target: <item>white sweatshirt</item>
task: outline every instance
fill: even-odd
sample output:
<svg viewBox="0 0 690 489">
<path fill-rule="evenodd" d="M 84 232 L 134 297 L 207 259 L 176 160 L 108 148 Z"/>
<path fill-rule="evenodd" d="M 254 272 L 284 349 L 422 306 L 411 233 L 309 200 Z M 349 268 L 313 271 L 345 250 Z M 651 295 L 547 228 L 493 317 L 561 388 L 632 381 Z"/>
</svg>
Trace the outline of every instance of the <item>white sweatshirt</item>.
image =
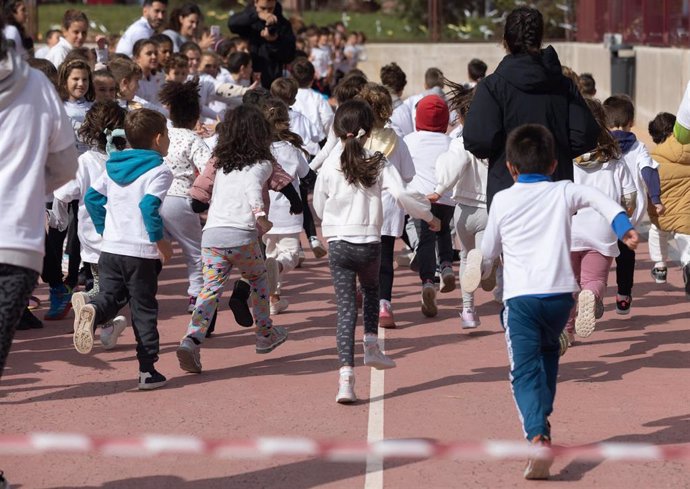
<svg viewBox="0 0 690 489">
<path fill-rule="evenodd" d="M 309 88 L 299 88 L 296 96 L 296 100 L 291 108 L 301 113 L 322 129 L 325 135 L 330 130 L 334 117 L 334 112 L 328 103 L 321 94 Z"/>
<path fill-rule="evenodd" d="M 340 164 L 342 147 L 338 145 L 338 150 L 332 152 L 326 160 L 317 179 L 313 197 L 314 212 L 322 219 L 322 232 L 325 237 L 351 237 L 368 242 L 380 241 L 383 222 L 383 206 L 381 196 L 383 190 L 387 190 L 403 207 L 412 217 L 428 221 L 433 219 L 430 209 L 430 204 L 425 195 L 406 189 L 399 173 L 387 159 L 378 178 L 373 187 L 365 188 L 348 184 L 343 175 Z"/>
<path fill-rule="evenodd" d="M 414 132 L 415 126 L 410 108 L 398 98 L 396 99 L 393 104 L 394 109 L 391 118 L 391 126 L 399 136 L 404 137 Z"/>
<path fill-rule="evenodd" d="M 425 195 L 429 195 L 435 191 L 437 183 L 436 178 L 436 162 L 439 156 L 447 151 L 450 145 L 451 139 L 447 134 L 428 131 L 417 131 L 405 137 L 404 140 L 407 145 L 413 160 L 416 174 L 413 180 L 410 184 L 409 188 Z M 451 198 L 450 190 L 443 194 L 437 203 L 450 206 L 456 205 Z"/>
<path fill-rule="evenodd" d="M 326 137 L 326 134 L 321 127 L 315 124 L 297 110 L 289 109 L 290 125 L 290 130 L 302 137 L 305 149 L 309 152 L 310 155 L 315 155 L 319 152 L 320 148 L 318 143 Z"/>
<path fill-rule="evenodd" d="M 481 247 L 486 266 L 503 254 L 504 276 L 504 300 L 527 295 L 572 293 L 579 289 L 572 270 L 570 254 L 572 216 L 583 208 L 592 207 L 610 224 L 618 214 L 625 211 L 621 206 L 596 189 L 566 181 L 554 182 L 543 181 L 532 183 L 516 182 L 512 187 L 497 193 L 493 200 Z"/>
<path fill-rule="evenodd" d="M 477 159 L 473 154 L 465 150 L 463 137 L 461 136 L 451 141 L 448 151 L 439 156 L 435 165 L 435 173 L 437 181 L 435 192 L 440 195 L 447 193 L 452 188 L 452 199 L 459 204 L 482 208 L 486 208 L 486 193 L 488 173 L 488 160 Z"/>
<path fill-rule="evenodd" d="M 273 228 L 265 234 L 277 235 L 282 234 L 298 234 L 302 231 L 303 223 L 303 214 L 290 215 L 290 201 L 280 192 L 269 190 L 270 203 L 269 214 L 269 220 L 273 223 Z M 284 141 L 280 141 L 272 143 L 271 150 L 273 155 L 276 160 L 287 173 L 294 179 L 291 184 L 299 194 L 299 178 L 304 178 L 310 170 L 304 154 L 300 149 L 294 147 L 291 143 Z"/>
<path fill-rule="evenodd" d="M 646 214 L 647 204 L 647 189 L 642 176 L 642 168 L 649 167 L 653 169 L 658 169 L 659 165 L 651 158 L 645 145 L 638 140 L 628 152 L 623 155 L 623 160 L 627 166 L 634 181 L 637 192 L 637 198 L 635 211 L 631 219 L 633 225 L 637 226 Z"/>
</svg>

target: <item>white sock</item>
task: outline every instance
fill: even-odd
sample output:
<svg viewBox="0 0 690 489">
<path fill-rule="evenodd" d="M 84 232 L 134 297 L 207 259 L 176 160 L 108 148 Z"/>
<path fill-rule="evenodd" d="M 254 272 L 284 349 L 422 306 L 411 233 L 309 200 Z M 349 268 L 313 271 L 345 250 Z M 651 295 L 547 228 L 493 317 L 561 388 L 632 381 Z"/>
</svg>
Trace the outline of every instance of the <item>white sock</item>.
<svg viewBox="0 0 690 489">
<path fill-rule="evenodd" d="M 352 375 L 354 374 L 353 367 L 351 366 L 344 366 L 340 368 L 339 372 L 341 376 L 344 375 Z"/>
<path fill-rule="evenodd" d="M 387 307 L 391 307 L 391 302 L 385 299 L 380 299 L 380 307 L 386 306 Z"/>
</svg>

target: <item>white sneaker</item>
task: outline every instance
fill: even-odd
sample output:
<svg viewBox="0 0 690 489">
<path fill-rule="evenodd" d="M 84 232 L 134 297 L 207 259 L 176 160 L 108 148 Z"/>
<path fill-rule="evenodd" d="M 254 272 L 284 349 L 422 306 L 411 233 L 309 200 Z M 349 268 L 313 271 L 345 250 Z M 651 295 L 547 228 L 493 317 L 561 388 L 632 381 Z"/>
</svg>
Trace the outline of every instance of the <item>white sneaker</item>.
<svg viewBox="0 0 690 489">
<path fill-rule="evenodd" d="M 380 349 L 378 342 L 364 342 L 364 364 L 378 370 L 388 369 L 396 367 L 396 362 L 384 354 Z"/>
<path fill-rule="evenodd" d="M 182 340 L 176 352 L 180 367 L 184 371 L 192 373 L 202 373 L 202 365 L 200 359 L 200 347 L 189 337 L 182 338 Z"/>
<path fill-rule="evenodd" d="M 463 293 L 474 293 L 480 285 L 482 276 L 482 272 L 481 267 L 483 258 L 480 250 L 475 248 L 475 249 L 470 250 L 467 256 L 466 263 L 461 279 L 461 288 Z"/>
<path fill-rule="evenodd" d="M 89 354 L 93 347 L 94 329 L 96 311 L 94 306 L 90 304 L 86 304 L 79 308 L 79 312 L 75 311 L 75 316 L 73 338 L 73 343 L 77 351 L 82 354 Z"/>
<path fill-rule="evenodd" d="M 270 302 L 270 315 L 272 316 L 277 315 L 286 310 L 289 306 L 289 302 L 286 298 L 282 298 L 275 302 Z"/>
<path fill-rule="evenodd" d="M 123 316 L 117 316 L 110 322 L 103 325 L 100 335 L 100 341 L 104 349 L 107 350 L 113 349 L 117 344 L 119 338 L 127 326 L 126 318 Z"/>
<path fill-rule="evenodd" d="M 475 313 L 474 308 L 463 308 L 461 315 L 461 323 L 463 329 L 474 329 L 478 327 L 481 323 L 478 315 Z"/>
<path fill-rule="evenodd" d="M 352 403 L 358 401 L 354 390 L 355 381 L 354 372 L 350 371 L 348 372 L 341 372 L 339 380 L 339 389 L 336 398 L 336 402 L 343 404 Z"/>
<path fill-rule="evenodd" d="M 270 294 L 275 294 L 278 286 L 279 276 L 279 265 L 275 258 L 269 257 L 265 259 L 265 265 L 267 272 L 267 286 Z"/>
<path fill-rule="evenodd" d="M 577 316 L 575 320 L 575 331 L 577 335 L 583 338 L 589 337 L 594 331 L 596 323 L 595 312 L 596 302 L 596 298 L 593 292 L 585 289 L 581 291 L 578 297 L 578 309 Z"/>
<path fill-rule="evenodd" d="M 90 298 L 88 294 L 84 292 L 74 292 L 71 299 L 72 308 L 75 314 L 75 318 L 79 316 L 80 310 L 89 302 Z"/>
</svg>

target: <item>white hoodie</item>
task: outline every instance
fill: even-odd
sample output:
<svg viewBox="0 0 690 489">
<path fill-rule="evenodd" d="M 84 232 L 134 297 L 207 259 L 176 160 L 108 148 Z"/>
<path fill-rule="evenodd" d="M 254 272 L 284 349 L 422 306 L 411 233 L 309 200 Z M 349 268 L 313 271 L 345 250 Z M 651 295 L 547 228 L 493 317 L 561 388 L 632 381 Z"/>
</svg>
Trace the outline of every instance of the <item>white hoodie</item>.
<svg viewBox="0 0 690 489">
<path fill-rule="evenodd" d="M 452 199 L 459 204 L 482 208 L 486 208 L 486 193 L 488 173 L 488 161 L 477 158 L 469 152 L 465 150 L 463 137 L 452 139 L 448 151 L 439 156 L 435 165 L 435 171 L 437 182 L 435 193 L 442 195 L 452 188 Z"/>
</svg>

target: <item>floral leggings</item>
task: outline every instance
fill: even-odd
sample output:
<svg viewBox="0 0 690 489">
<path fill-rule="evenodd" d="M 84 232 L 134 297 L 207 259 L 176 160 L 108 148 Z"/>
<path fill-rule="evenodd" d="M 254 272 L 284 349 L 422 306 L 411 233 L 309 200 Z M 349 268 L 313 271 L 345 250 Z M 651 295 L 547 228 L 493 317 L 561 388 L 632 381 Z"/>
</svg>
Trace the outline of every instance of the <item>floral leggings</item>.
<svg viewBox="0 0 690 489">
<path fill-rule="evenodd" d="M 269 298 L 264 260 L 258 241 L 252 241 L 250 244 L 233 248 L 202 248 L 202 258 L 204 285 L 198 296 L 193 314 L 186 335 L 194 337 L 198 342 L 203 342 L 210 322 L 216 311 L 219 299 L 233 267 L 237 267 L 243 278 L 249 282 L 252 289 L 251 300 L 254 319 L 257 326 L 257 335 L 268 336 L 272 327 L 270 316 Z"/>
</svg>

